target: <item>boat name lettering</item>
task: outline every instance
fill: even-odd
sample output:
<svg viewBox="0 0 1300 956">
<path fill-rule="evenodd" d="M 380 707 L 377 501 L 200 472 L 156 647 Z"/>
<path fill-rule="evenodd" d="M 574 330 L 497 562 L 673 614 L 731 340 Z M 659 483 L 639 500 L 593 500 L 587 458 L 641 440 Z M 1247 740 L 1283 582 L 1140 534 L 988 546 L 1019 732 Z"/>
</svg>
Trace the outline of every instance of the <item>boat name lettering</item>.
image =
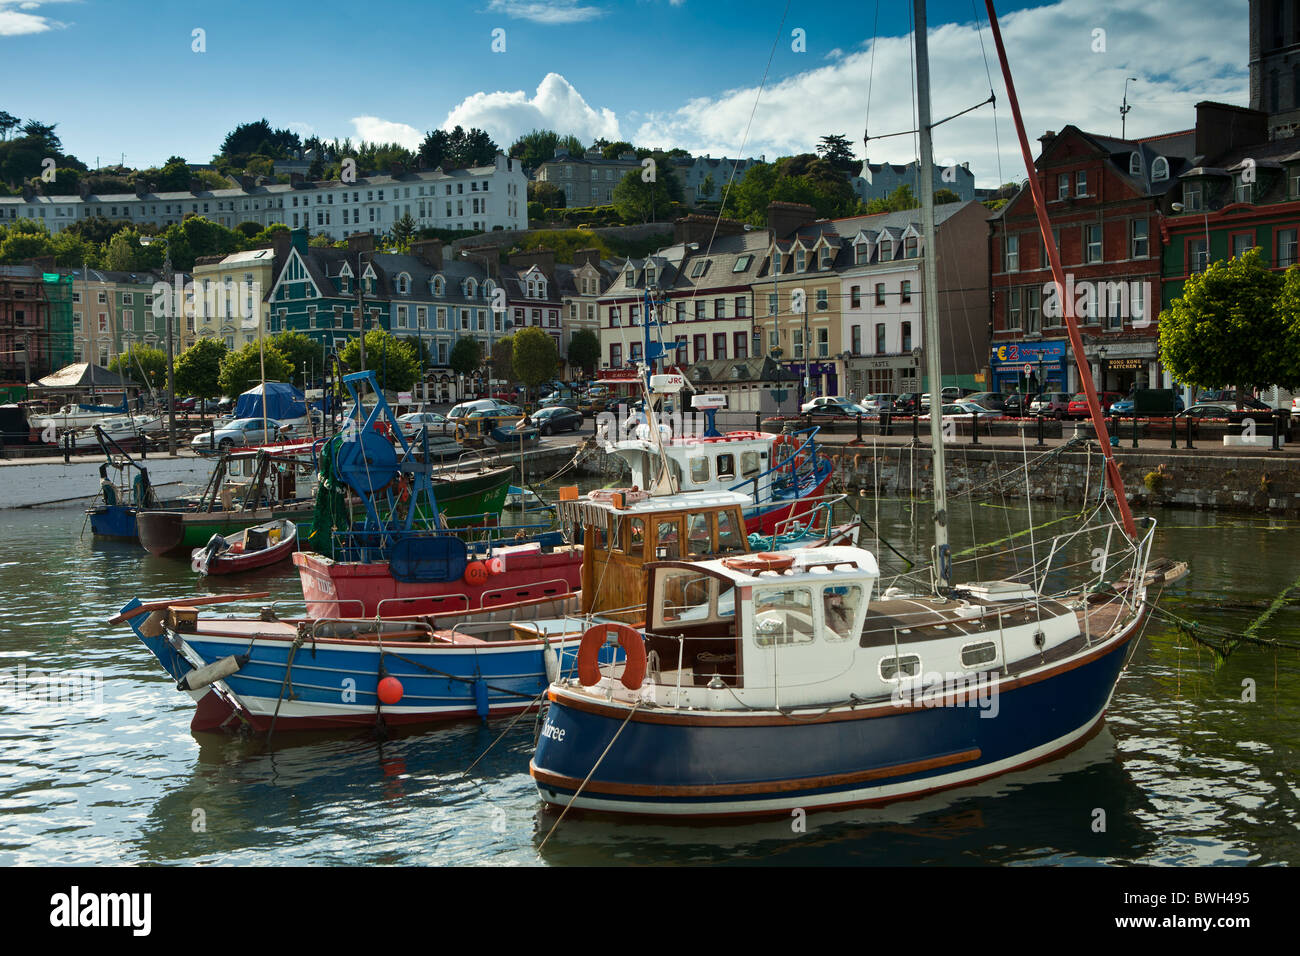
<svg viewBox="0 0 1300 956">
<path fill-rule="evenodd" d="M 548 719 L 544 724 L 542 732 L 542 736 L 547 737 L 558 743 L 562 742 L 566 733 L 565 729 L 555 727 Z"/>
</svg>

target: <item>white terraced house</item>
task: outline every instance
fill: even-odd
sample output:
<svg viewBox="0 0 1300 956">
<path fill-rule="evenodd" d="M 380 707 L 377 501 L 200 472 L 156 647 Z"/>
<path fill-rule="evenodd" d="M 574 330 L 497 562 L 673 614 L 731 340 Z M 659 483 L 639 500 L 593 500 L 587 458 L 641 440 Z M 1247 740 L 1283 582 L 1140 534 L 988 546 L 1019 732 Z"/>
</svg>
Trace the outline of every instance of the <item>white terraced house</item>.
<svg viewBox="0 0 1300 956">
<path fill-rule="evenodd" d="M 0 226 L 24 219 L 43 222 L 53 234 L 79 219 L 101 217 L 163 227 L 180 222 L 188 215 L 199 215 L 230 228 L 248 220 L 264 227 L 280 222 L 292 228 L 302 227 L 338 240 L 358 231 L 386 232 L 408 212 L 418 227 L 490 231 L 497 227 L 507 230 L 527 228 L 527 179 L 518 161 L 498 153 L 492 165 L 447 171 L 394 169 L 388 174 L 359 178 L 354 182 L 328 181 L 257 185 L 247 176 L 238 188 L 206 190 L 195 180 L 192 191 L 61 196 L 39 196 L 28 190 L 21 196 L 0 196 Z"/>
</svg>

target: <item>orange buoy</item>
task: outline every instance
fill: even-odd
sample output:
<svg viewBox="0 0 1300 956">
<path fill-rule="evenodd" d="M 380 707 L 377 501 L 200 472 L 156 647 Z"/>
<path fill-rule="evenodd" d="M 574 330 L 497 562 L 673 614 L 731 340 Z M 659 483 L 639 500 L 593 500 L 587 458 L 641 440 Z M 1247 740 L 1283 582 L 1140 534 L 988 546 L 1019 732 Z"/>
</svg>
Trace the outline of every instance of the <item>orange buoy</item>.
<svg viewBox="0 0 1300 956">
<path fill-rule="evenodd" d="M 474 561 L 467 564 L 464 574 L 464 581 L 471 585 L 478 586 L 484 584 L 488 579 L 488 570 L 483 561 Z"/>
<path fill-rule="evenodd" d="M 399 680 L 390 675 L 381 679 L 378 684 L 377 691 L 380 702 L 386 705 L 394 705 L 400 701 L 404 692 L 403 686 Z"/>
<path fill-rule="evenodd" d="M 626 655 L 624 669 L 620 680 L 628 690 L 637 690 L 645 679 L 647 666 L 647 658 L 643 638 L 640 632 L 625 624 L 611 623 L 594 625 L 583 634 L 577 657 L 579 682 L 585 687 L 598 683 L 601 677 L 599 665 L 599 652 L 614 636 Z"/>
</svg>

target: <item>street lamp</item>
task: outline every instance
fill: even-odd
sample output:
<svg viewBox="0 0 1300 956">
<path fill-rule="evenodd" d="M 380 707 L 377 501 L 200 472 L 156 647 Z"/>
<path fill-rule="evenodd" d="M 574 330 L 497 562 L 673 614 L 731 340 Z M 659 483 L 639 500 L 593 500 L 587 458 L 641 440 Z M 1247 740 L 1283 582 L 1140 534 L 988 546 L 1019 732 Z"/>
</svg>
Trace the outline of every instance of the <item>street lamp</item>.
<svg viewBox="0 0 1300 956">
<path fill-rule="evenodd" d="M 1103 345 L 1098 351 L 1099 359 L 1100 386 L 1103 392 L 1106 388 L 1106 363 L 1107 347 Z"/>
</svg>

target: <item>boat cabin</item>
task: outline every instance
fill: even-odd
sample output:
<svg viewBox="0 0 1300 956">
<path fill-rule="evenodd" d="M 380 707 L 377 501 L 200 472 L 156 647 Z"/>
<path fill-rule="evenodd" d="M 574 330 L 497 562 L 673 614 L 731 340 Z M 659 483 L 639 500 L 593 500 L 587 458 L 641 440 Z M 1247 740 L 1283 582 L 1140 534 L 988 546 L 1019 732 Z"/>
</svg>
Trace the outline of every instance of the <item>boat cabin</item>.
<svg viewBox="0 0 1300 956">
<path fill-rule="evenodd" d="M 582 591 L 584 612 L 637 622 L 643 620 L 646 595 L 645 567 L 656 562 L 706 559 L 749 553 L 742 510 L 751 502 L 748 496 L 730 491 L 652 496 L 636 488 L 593 492 L 579 500 L 561 500 L 558 504 L 560 523 L 572 530 L 571 540 L 582 539 L 584 548 Z"/>
<path fill-rule="evenodd" d="M 663 442 L 663 451 L 676 489 L 682 492 L 739 490 L 753 492 L 757 489 L 765 497 L 771 497 L 768 485 L 778 477 L 769 471 L 776 465 L 789 458 L 794 450 L 793 444 L 781 454 L 776 441 L 780 436 L 755 432 L 741 432 L 714 438 L 684 438 Z M 663 469 L 657 446 L 651 439 L 638 437 L 605 445 L 606 451 L 626 461 L 630 467 L 632 484 L 641 488 L 653 488 Z"/>
</svg>

